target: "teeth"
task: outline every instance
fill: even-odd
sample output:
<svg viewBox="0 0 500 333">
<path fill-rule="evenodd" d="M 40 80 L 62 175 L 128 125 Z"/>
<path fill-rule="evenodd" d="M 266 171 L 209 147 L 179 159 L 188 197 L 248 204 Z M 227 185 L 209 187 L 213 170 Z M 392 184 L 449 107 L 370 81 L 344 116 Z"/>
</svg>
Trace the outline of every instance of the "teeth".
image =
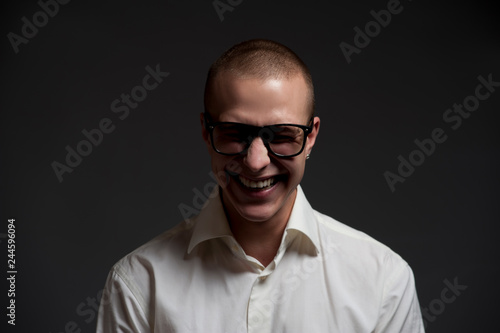
<svg viewBox="0 0 500 333">
<path fill-rule="evenodd" d="M 265 188 L 270 186 L 275 183 L 273 182 L 275 181 L 273 177 L 267 179 L 262 181 L 258 181 L 256 182 L 245 178 L 240 175 L 239 178 L 240 182 L 247 187 L 255 189 L 260 189 Z"/>
</svg>

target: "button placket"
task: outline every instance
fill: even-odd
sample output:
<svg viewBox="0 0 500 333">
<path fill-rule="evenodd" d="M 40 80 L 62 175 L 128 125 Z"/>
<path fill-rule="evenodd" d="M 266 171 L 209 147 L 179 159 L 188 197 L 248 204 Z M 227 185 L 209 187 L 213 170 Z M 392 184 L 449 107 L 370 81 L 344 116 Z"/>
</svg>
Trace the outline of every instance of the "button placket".
<svg viewBox="0 0 500 333">
<path fill-rule="evenodd" d="M 275 304 L 269 299 L 269 293 L 271 292 L 271 288 L 270 284 L 265 282 L 269 274 L 257 276 L 252 288 L 248 305 L 248 317 L 247 321 L 248 325 L 248 333 L 272 333 L 272 317 L 275 309 L 274 308 Z"/>
</svg>

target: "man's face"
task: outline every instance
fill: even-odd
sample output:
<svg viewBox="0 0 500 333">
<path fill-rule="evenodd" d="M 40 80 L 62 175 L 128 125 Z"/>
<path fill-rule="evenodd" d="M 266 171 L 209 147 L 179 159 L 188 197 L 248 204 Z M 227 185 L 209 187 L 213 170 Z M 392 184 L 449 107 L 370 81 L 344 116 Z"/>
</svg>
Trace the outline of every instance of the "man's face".
<svg viewBox="0 0 500 333">
<path fill-rule="evenodd" d="M 254 222 L 263 222 L 275 217 L 288 219 L 296 196 L 296 188 L 303 177 L 307 153 L 311 151 L 319 130 L 319 118 L 315 117 L 312 132 L 308 135 L 304 151 L 299 155 L 287 158 L 280 158 L 269 153 L 261 138 L 257 137 L 252 142 L 246 154 L 227 156 L 215 152 L 211 145 L 209 133 L 202 124 L 203 137 L 211 156 L 212 168 L 221 186 L 224 205 L 230 216 Z M 207 107 L 213 122 L 234 122 L 257 126 L 284 124 L 311 125 L 310 120 L 307 85 L 300 74 L 288 79 L 271 79 L 263 80 L 250 78 L 246 79 L 238 78 L 228 73 L 221 73 L 215 81 Z M 254 188 L 257 182 L 263 188 Z"/>
</svg>

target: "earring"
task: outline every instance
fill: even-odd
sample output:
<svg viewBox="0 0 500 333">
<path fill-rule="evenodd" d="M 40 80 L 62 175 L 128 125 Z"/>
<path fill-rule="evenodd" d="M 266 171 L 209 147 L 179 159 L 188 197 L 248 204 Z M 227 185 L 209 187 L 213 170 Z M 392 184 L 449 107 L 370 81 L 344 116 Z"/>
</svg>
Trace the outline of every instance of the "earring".
<svg viewBox="0 0 500 333">
<path fill-rule="evenodd" d="M 306 160 L 310 158 L 310 154 L 308 153 L 306 156 Z"/>
</svg>

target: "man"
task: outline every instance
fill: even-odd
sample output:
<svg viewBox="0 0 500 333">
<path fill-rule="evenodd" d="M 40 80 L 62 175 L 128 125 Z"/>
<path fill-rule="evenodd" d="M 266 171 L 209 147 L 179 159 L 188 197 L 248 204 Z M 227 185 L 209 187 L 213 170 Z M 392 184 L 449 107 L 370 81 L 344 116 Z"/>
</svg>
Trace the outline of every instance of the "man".
<svg viewBox="0 0 500 333">
<path fill-rule="evenodd" d="M 202 132 L 219 185 L 199 215 L 192 221 L 185 221 L 128 255 L 115 265 L 109 275 L 99 313 L 98 332 L 340 332 L 344 333 L 379 332 L 424 332 L 411 269 L 399 256 L 377 241 L 312 209 L 299 185 L 320 128 L 320 119 L 313 116 L 314 94 L 310 73 L 301 60 L 285 46 L 267 40 L 251 40 L 237 45 L 224 53 L 210 68 L 205 93 L 205 111 L 200 117 Z"/>
</svg>

